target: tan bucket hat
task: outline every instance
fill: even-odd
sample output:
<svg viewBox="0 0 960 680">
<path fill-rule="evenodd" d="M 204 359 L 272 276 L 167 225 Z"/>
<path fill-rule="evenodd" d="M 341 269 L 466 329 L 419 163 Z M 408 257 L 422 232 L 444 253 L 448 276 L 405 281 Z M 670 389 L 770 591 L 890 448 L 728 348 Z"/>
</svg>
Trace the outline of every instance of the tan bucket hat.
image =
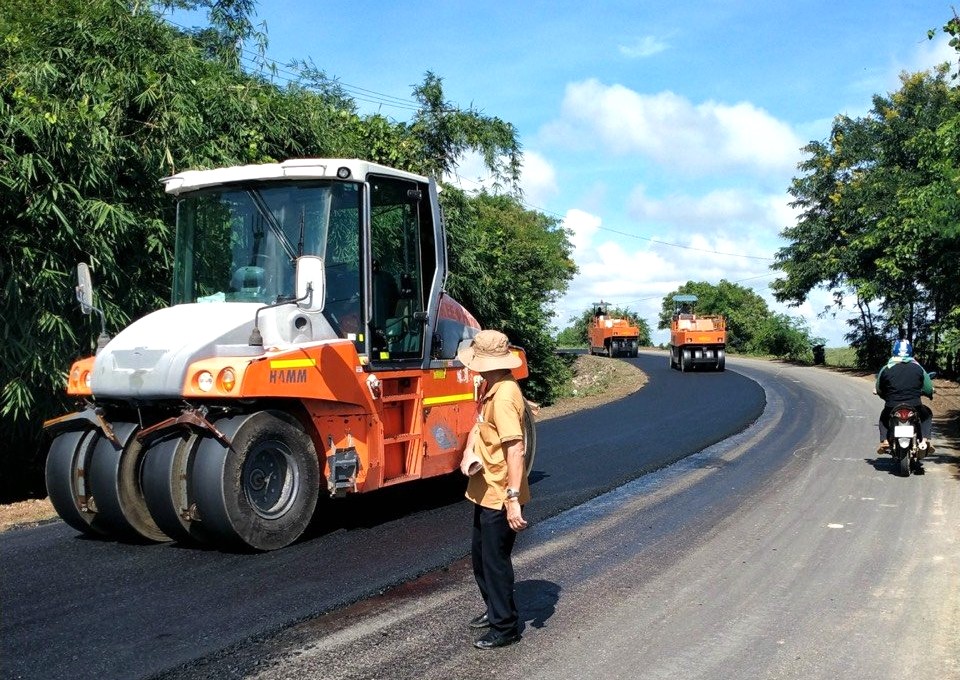
<svg viewBox="0 0 960 680">
<path fill-rule="evenodd" d="M 462 363 L 475 372 L 480 372 L 519 367 L 522 363 L 520 356 L 509 349 L 509 341 L 506 335 L 498 331 L 492 330 L 481 330 L 472 340 L 469 345 L 461 348 L 458 352 L 457 357 Z"/>
</svg>

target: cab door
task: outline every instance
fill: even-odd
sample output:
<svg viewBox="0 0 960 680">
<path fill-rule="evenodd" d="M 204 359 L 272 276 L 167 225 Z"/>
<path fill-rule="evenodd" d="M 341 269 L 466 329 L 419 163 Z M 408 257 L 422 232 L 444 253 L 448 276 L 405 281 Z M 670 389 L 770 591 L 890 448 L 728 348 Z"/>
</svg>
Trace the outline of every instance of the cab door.
<svg viewBox="0 0 960 680">
<path fill-rule="evenodd" d="M 369 237 L 370 259 L 368 341 L 368 357 L 371 368 L 380 377 L 383 436 L 383 486 L 420 477 L 423 452 L 423 389 L 425 356 L 428 352 L 427 314 L 429 297 L 436 267 L 432 220 L 430 210 L 424 211 L 426 189 L 415 181 L 395 177 L 371 176 L 368 180 L 370 202 Z"/>
</svg>

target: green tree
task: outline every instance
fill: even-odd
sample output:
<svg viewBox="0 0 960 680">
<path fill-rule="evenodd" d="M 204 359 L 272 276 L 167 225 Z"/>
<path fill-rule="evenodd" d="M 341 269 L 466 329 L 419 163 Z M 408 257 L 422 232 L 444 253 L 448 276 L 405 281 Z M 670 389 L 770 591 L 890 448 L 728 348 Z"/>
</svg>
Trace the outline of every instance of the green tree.
<svg viewBox="0 0 960 680">
<path fill-rule="evenodd" d="M 442 79 L 428 71 L 423 82 L 413 92 L 420 106 L 408 130 L 417 144 L 418 172 L 435 177 L 442 177 L 455 169 L 457 161 L 469 150 L 480 150 L 488 168 L 493 172 L 498 184 L 505 182 L 514 193 L 519 193 L 518 184 L 521 172 L 521 154 L 516 130 L 513 125 L 495 117 L 484 116 L 474 109 L 461 110 L 445 100 L 442 87 Z"/>
<path fill-rule="evenodd" d="M 784 314 L 772 314 L 760 323 L 749 343 L 747 353 L 773 356 L 778 358 L 802 361 L 812 361 L 812 344 L 822 344 L 822 339 L 811 339 L 809 328 L 802 319 Z"/>
<path fill-rule="evenodd" d="M 803 174 L 792 181 L 793 205 L 802 212 L 798 222 L 781 233 L 790 243 L 778 252 L 775 267 L 786 274 L 771 285 L 778 300 L 800 305 L 816 286 L 832 290 L 837 308 L 847 306 L 850 296 L 859 313 L 848 336 L 864 366 L 881 361 L 893 336 L 913 338 L 919 353 L 935 354 L 938 336 L 948 329 L 945 321 L 960 299 L 954 263 L 960 251 L 960 201 L 954 188 L 957 165 L 957 130 L 960 125 L 960 98 L 955 87 L 948 85 L 945 68 L 932 72 L 901 76 L 901 89 L 887 96 L 875 96 L 870 114 L 862 118 L 836 117 L 829 140 L 807 144 L 808 158 L 799 166 Z"/>
<path fill-rule="evenodd" d="M 567 366 L 556 356 L 554 342 L 549 332 L 552 305 L 566 288 L 576 271 L 567 234 L 553 217 L 525 209 L 516 197 L 486 193 L 470 196 L 449 186 L 440 196 L 448 222 L 450 271 L 447 290 L 473 312 L 482 326 L 501 330 L 526 350 L 532 369 L 527 386 L 530 398 L 545 403 L 552 403 L 569 374 Z"/>
</svg>

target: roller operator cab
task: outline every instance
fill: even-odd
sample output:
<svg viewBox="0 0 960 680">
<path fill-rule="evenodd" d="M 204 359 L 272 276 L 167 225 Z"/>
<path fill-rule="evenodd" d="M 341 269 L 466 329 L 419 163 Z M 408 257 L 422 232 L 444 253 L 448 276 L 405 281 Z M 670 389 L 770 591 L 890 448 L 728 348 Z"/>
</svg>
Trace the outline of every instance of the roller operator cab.
<svg viewBox="0 0 960 680">
<path fill-rule="evenodd" d="M 454 358 L 459 344 L 480 330 L 472 315 L 443 291 L 447 268 L 445 235 L 433 180 L 359 160 L 304 159 L 280 163 L 184 172 L 163 180 L 167 192 L 178 201 L 171 305 L 139 319 L 112 338 L 102 331 L 96 355 L 79 360 L 71 368 L 67 390 L 81 405 L 77 411 L 44 423 L 52 438 L 46 464 L 46 484 L 55 509 L 68 524 L 86 534 L 139 541 L 173 539 L 273 550 L 295 541 L 309 524 L 321 496 L 341 497 L 456 471 L 467 434 L 475 420 L 478 378 Z M 77 291 L 82 310 L 103 316 L 94 302 L 89 268 L 81 264 Z M 535 452 L 534 423 L 526 413 L 528 469 Z M 525 357 L 516 377 L 527 376 Z"/>
<path fill-rule="evenodd" d="M 698 298 L 694 295 L 675 295 L 673 298 L 675 311 L 672 317 L 669 350 L 670 367 L 686 372 L 699 368 L 719 371 L 723 371 L 725 366 L 726 323 L 724 317 L 719 315 L 699 315 L 695 313 L 695 305 Z"/>
<path fill-rule="evenodd" d="M 609 311 L 610 303 L 601 301 L 593 304 L 594 313 L 592 322 L 588 329 L 590 353 L 604 355 L 610 357 L 620 356 L 631 357 L 637 357 L 639 346 L 639 328 L 630 320 L 610 315 Z"/>
</svg>

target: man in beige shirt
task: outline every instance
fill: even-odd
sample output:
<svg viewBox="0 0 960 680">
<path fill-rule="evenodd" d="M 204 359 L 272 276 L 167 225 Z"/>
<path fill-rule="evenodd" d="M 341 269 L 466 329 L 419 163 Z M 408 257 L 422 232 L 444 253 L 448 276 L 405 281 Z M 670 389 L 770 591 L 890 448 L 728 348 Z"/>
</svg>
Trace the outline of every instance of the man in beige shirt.
<svg viewBox="0 0 960 680">
<path fill-rule="evenodd" d="M 514 598 L 514 574 L 511 555 L 517 533 L 528 526 L 521 509 L 529 499 L 529 489 L 524 467 L 524 398 L 510 370 L 521 365 L 520 355 L 510 351 L 507 336 L 497 331 L 483 330 L 478 333 L 469 345 L 458 352 L 459 360 L 483 378 L 478 403 L 477 423 L 471 431 L 464 450 L 461 470 L 470 476 L 465 496 L 475 504 L 472 537 L 472 557 L 474 574 L 486 607 L 485 611 L 469 622 L 472 628 L 490 628 L 474 645 L 480 649 L 494 649 L 520 641 L 519 619 Z M 474 474 L 469 474 L 479 460 L 480 466 Z"/>
</svg>

